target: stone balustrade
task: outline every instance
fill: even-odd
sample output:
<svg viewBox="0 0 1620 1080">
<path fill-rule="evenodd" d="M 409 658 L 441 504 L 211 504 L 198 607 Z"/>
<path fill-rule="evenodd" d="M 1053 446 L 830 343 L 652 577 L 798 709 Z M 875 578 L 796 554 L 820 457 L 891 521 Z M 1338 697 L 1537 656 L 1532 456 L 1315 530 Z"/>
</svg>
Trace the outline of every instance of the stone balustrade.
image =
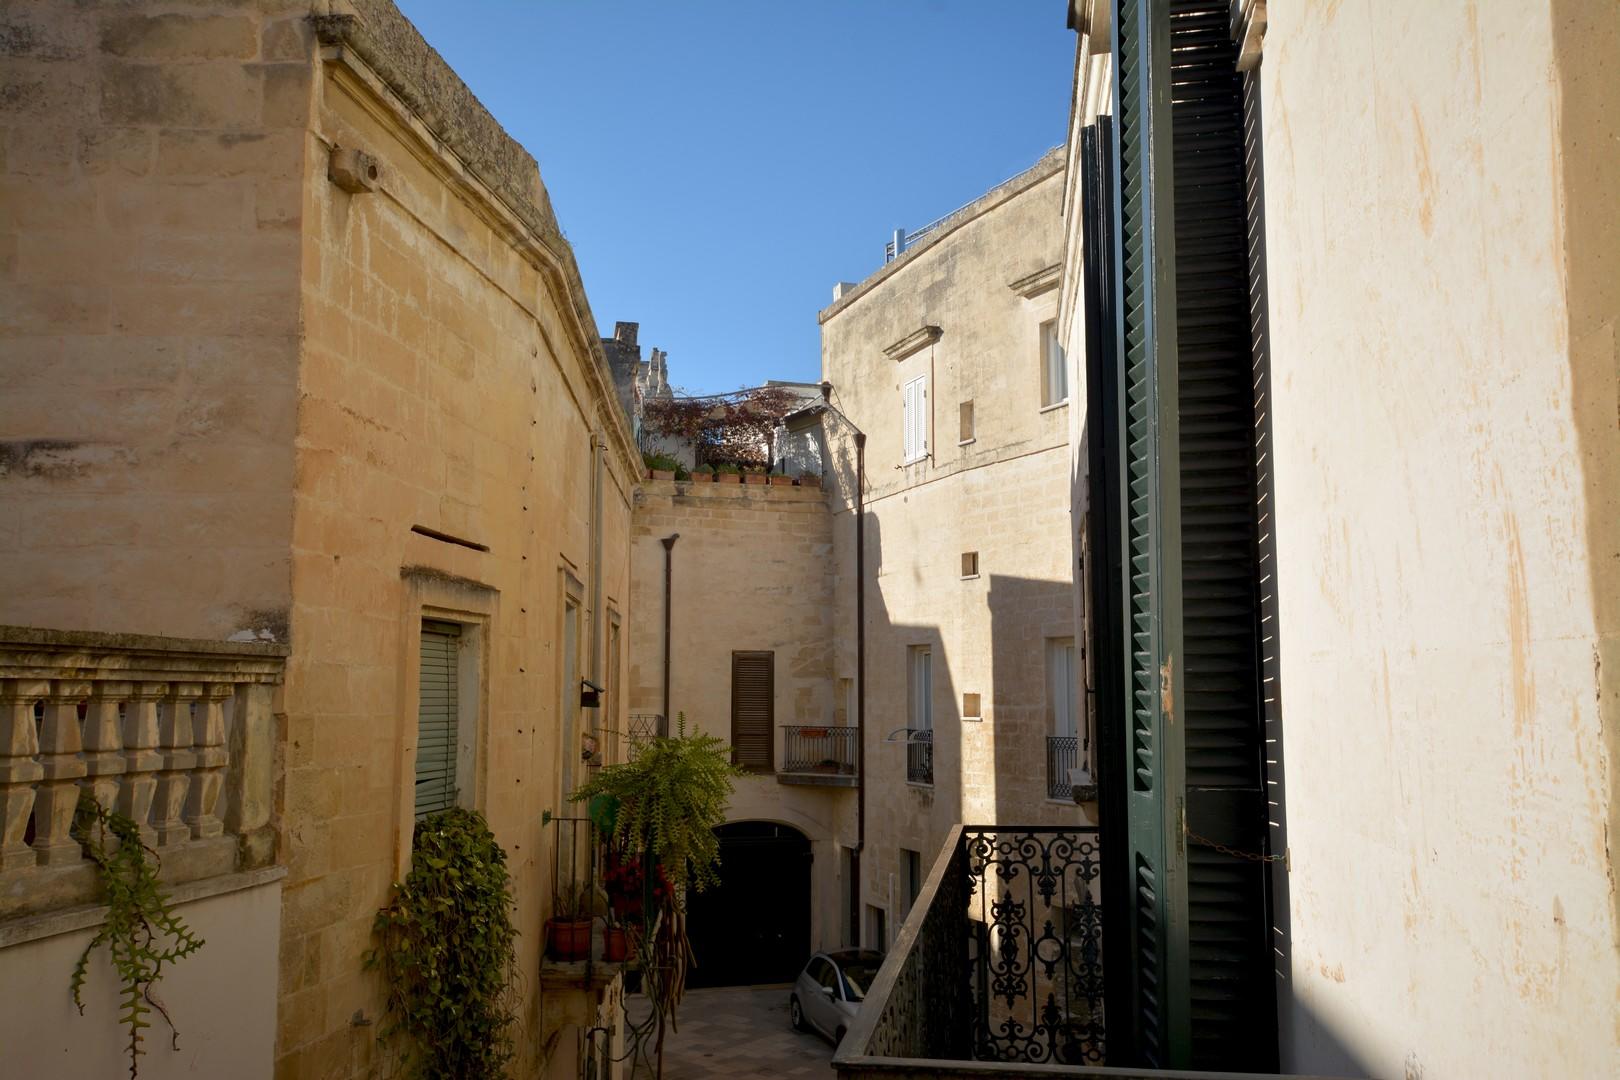
<svg viewBox="0 0 1620 1080">
<path fill-rule="evenodd" d="M 275 857 L 270 813 L 275 729 L 271 698 L 281 678 L 288 647 L 279 644 L 222 642 L 0 626 L 0 919 L 92 902 L 97 894 L 94 870 L 71 831 L 82 792 L 131 818 L 162 861 L 162 877 L 173 884 L 268 865 Z"/>
</svg>

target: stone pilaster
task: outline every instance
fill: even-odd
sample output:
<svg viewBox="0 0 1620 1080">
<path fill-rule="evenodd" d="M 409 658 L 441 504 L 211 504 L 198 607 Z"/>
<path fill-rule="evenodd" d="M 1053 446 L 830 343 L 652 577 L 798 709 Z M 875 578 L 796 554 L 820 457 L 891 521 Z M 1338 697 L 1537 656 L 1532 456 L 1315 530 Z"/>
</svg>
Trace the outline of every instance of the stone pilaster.
<svg viewBox="0 0 1620 1080">
<path fill-rule="evenodd" d="M 36 855 L 24 839 L 35 801 L 35 783 L 43 777 L 43 770 L 38 761 L 38 742 L 33 703 L 49 694 L 49 683 L 41 680 L 6 679 L 0 682 L 0 872 L 36 865 Z"/>
<path fill-rule="evenodd" d="M 89 682 L 54 680 L 45 701 L 43 721 L 39 729 L 40 763 L 43 774 L 35 799 L 35 849 L 42 865 L 51 866 L 77 863 L 81 857 L 79 843 L 72 837 L 72 825 L 80 793 L 79 781 L 88 774 L 82 754 L 80 706 L 90 695 Z"/>
</svg>

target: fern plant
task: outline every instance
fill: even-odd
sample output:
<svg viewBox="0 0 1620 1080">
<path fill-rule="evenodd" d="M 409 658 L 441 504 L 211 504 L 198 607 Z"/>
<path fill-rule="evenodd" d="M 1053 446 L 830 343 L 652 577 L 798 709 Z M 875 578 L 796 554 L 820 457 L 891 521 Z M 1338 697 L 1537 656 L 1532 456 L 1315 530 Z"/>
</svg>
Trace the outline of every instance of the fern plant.
<svg viewBox="0 0 1620 1080">
<path fill-rule="evenodd" d="M 195 953 L 205 943 L 175 914 L 157 879 L 161 862 L 156 852 L 142 842 L 137 824 L 127 816 L 107 809 L 86 793 L 81 796 L 75 820 L 75 834 L 95 866 L 109 915 L 73 966 L 71 985 L 73 999 L 82 1016 L 86 1007 L 82 996 L 91 954 L 104 943 L 120 983 L 120 1021 L 128 1031 L 127 1048 L 131 1078 L 138 1077 L 139 1057 L 145 1052 L 143 1031 L 151 1026 L 149 1016 L 154 1009 L 170 1028 L 172 1048 L 178 1049 L 178 1033 L 164 1004 L 152 993 L 166 966 Z"/>
<path fill-rule="evenodd" d="M 412 1075 L 423 1078 L 503 1076 L 515 1053 L 516 985 L 514 906 L 505 854 L 481 814 L 457 806 L 418 820 L 414 832 L 411 869 L 404 883 L 396 884 L 390 904 L 378 912 L 372 928 L 377 945 L 365 955 L 365 967 L 380 969 L 386 982 L 386 1018 L 378 1038 L 404 1035 L 409 1044 L 401 1059 Z"/>
<path fill-rule="evenodd" d="M 718 841 L 713 829 L 723 823 L 735 778 L 747 774 L 730 761 L 730 749 L 720 739 L 703 733 L 687 734 L 685 714 L 678 714 L 676 736 L 652 740 L 629 762 L 606 767 L 569 797 L 574 801 L 591 801 L 591 816 L 607 826 L 606 830 L 623 851 L 649 853 L 660 862 L 672 883 L 678 887 L 688 885 L 699 891 L 717 882 Z"/>
</svg>

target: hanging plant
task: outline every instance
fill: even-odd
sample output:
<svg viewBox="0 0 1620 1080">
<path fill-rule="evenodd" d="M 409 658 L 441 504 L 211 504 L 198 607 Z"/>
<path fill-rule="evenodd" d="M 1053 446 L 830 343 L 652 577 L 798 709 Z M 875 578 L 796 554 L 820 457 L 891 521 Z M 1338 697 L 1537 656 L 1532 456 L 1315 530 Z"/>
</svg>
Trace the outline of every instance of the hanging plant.
<svg viewBox="0 0 1620 1080">
<path fill-rule="evenodd" d="M 401 1060 L 413 1077 L 500 1077 L 515 1054 L 516 994 L 514 907 L 505 855 L 481 814 L 457 806 L 419 819 L 414 831 L 411 869 L 404 883 L 395 885 L 390 904 L 378 912 L 372 929 L 377 945 L 365 955 L 365 967 L 380 969 L 386 984 L 385 1020 L 378 1039 L 402 1036 L 408 1042 Z"/>
<path fill-rule="evenodd" d="M 169 901 L 158 885 L 160 862 L 156 852 L 142 842 L 137 824 L 127 816 L 105 808 L 86 792 L 81 795 L 73 829 L 85 852 L 94 863 L 108 915 L 73 967 L 71 982 L 72 997 L 82 1016 L 86 1008 L 82 996 L 91 954 L 104 943 L 120 983 L 120 1022 L 127 1028 L 130 1076 L 137 1077 L 140 1056 L 145 1052 L 143 1030 L 150 1027 L 149 1014 L 157 1010 L 170 1029 L 172 1048 L 178 1050 L 178 1033 L 167 1009 L 153 991 L 166 966 L 193 954 L 204 944 L 173 911 Z"/>
</svg>

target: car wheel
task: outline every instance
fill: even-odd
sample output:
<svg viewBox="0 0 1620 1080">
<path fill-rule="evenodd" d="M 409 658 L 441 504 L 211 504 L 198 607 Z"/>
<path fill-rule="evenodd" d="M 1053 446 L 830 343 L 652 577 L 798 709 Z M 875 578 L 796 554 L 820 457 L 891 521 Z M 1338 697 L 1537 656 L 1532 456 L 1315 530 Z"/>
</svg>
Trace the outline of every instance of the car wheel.
<svg viewBox="0 0 1620 1080">
<path fill-rule="evenodd" d="M 841 1026 L 835 1032 L 834 1042 L 835 1048 L 841 1045 L 846 1033 L 846 1029 Z"/>
<path fill-rule="evenodd" d="M 806 1031 L 807 1027 L 799 1000 L 795 994 L 790 999 L 789 1015 L 792 1027 L 798 1031 Z"/>
</svg>

